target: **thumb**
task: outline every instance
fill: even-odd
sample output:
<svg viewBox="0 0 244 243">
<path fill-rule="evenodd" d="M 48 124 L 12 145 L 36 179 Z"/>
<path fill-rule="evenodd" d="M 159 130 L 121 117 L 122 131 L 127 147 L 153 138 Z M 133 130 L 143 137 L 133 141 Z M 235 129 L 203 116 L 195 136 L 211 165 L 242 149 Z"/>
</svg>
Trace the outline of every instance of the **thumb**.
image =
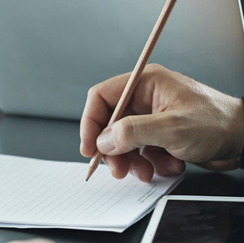
<svg viewBox="0 0 244 243">
<path fill-rule="evenodd" d="M 164 114 L 165 113 L 161 113 L 146 115 L 128 116 L 116 122 L 104 129 L 97 139 L 97 147 L 100 152 L 104 154 L 113 156 L 125 153 L 144 146 L 146 145 L 150 145 L 162 147 L 168 142 L 166 141 L 162 141 L 162 138 L 167 139 L 168 137 L 169 129 L 166 128 L 167 124 L 169 123 L 167 118 L 168 116 Z"/>
</svg>

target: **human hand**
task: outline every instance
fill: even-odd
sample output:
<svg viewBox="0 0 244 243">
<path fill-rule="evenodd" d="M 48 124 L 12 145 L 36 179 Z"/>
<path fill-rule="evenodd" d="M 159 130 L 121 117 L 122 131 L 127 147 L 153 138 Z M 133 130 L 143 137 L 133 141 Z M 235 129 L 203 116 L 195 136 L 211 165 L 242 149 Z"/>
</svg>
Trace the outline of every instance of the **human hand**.
<svg viewBox="0 0 244 243">
<path fill-rule="evenodd" d="M 191 162 L 208 169 L 217 170 L 227 170 L 237 168 L 239 164 L 239 159 L 244 143 L 244 118 L 243 105 L 241 99 L 231 97 L 193 80 L 179 73 L 171 71 L 157 64 L 149 64 L 145 69 L 122 119 L 105 128 L 129 78 L 130 73 L 125 74 L 112 78 L 93 87 L 89 90 L 87 100 L 81 122 L 80 132 L 81 142 L 80 153 L 87 157 L 93 156 L 97 147 L 105 155 L 103 159 L 112 171 L 113 176 L 117 178 L 123 178 L 129 171 L 143 181 L 150 181 L 154 173 L 163 176 L 177 175 L 182 173 L 185 167 L 184 161 Z"/>
</svg>

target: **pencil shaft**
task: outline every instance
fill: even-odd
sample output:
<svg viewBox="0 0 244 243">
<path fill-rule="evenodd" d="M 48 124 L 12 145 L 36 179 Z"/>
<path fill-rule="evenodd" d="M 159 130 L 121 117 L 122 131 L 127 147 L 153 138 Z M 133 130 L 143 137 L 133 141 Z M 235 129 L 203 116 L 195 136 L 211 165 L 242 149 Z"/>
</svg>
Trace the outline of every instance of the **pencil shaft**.
<svg viewBox="0 0 244 243">
<path fill-rule="evenodd" d="M 176 0 L 167 0 L 163 9 L 154 27 L 138 60 L 133 70 L 125 88 L 115 109 L 108 124 L 109 125 L 120 119 L 124 111 L 127 106 L 139 80 L 142 73 L 147 63 L 159 37 L 165 25 L 176 2 Z M 89 168 L 86 180 L 88 180 L 94 171 L 94 168 L 96 168 L 100 162 L 102 158 L 102 154 L 97 150 L 91 161 L 89 165 Z"/>
<path fill-rule="evenodd" d="M 162 31 L 171 12 L 176 1 L 177 0 L 168 0 L 165 5 L 154 27 L 138 60 L 133 70 L 125 88 L 115 109 L 110 120 L 108 125 L 110 125 L 116 121 L 121 118 L 122 114 L 124 111 L 129 102 L 132 95 L 136 87 L 140 77 L 149 59 L 159 37 Z"/>
</svg>

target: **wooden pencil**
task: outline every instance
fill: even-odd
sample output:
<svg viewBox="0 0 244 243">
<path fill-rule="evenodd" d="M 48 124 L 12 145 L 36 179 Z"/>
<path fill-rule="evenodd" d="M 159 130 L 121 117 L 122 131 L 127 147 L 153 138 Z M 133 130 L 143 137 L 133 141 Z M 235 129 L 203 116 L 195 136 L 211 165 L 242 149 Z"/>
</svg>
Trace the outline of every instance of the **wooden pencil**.
<svg viewBox="0 0 244 243">
<path fill-rule="evenodd" d="M 166 23 L 175 4 L 177 0 L 167 0 L 161 13 L 160 14 L 158 19 L 139 58 L 136 64 L 126 85 L 124 90 L 114 111 L 108 124 L 108 126 L 120 119 L 135 89 L 141 75 L 147 63 L 159 37 Z M 86 182 L 90 178 L 98 166 L 103 156 L 97 149 L 89 164 L 88 173 L 87 172 Z"/>
</svg>

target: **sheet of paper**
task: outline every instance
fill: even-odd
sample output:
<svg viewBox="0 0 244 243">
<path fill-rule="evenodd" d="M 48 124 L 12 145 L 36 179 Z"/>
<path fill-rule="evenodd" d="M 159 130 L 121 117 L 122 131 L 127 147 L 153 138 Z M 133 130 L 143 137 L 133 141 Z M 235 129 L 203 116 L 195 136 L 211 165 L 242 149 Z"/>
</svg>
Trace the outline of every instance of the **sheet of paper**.
<svg viewBox="0 0 244 243">
<path fill-rule="evenodd" d="M 151 183 L 143 183 L 136 178 L 130 175 L 120 181 L 112 177 L 107 166 L 101 164 L 87 183 L 85 181 L 88 165 L 85 163 L 65 162 L 47 161 L 14 156 L 0 155 L 0 227 L 36 228 L 66 228 L 96 230 L 101 230 L 121 232 L 138 220 L 151 210 L 156 201 L 163 195 L 179 183 L 182 177 L 170 177 L 166 178 L 155 176 Z"/>
</svg>

